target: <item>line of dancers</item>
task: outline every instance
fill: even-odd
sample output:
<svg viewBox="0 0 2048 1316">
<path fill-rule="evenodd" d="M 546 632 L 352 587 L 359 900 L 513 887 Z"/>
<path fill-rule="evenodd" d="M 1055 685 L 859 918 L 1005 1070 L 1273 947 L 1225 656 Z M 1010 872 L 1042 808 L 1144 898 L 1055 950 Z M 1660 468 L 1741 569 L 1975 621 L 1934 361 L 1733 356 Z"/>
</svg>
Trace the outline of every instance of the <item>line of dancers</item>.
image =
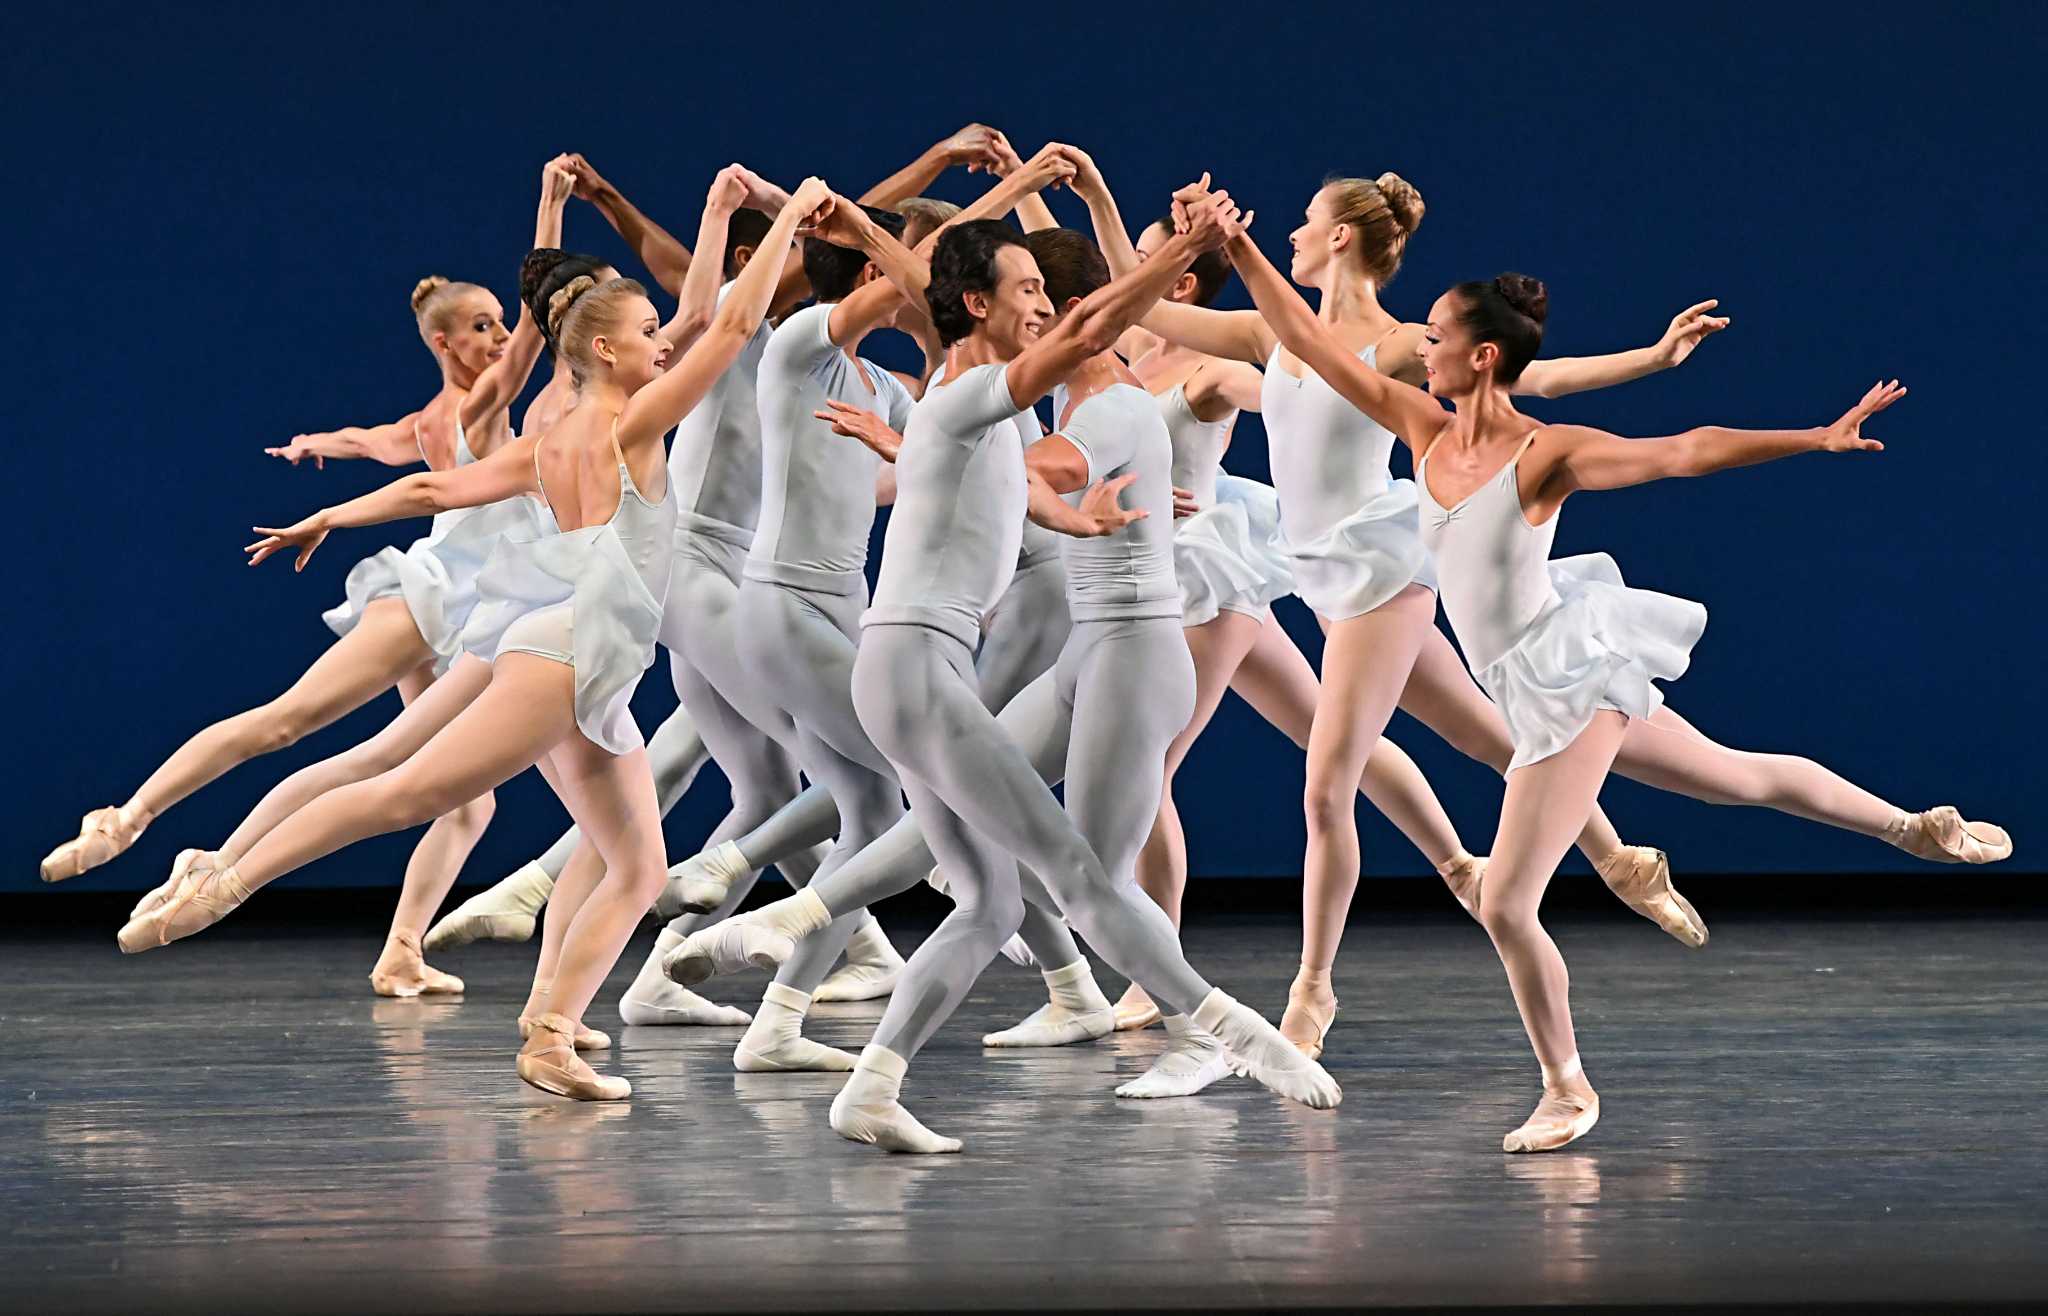
<svg viewBox="0 0 2048 1316">
<path fill-rule="evenodd" d="M 1555 866 L 1575 844 L 1620 899 L 1689 947 L 1708 937 L 1657 848 L 1625 844 L 1596 801 L 1609 772 L 1714 803 L 1761 805 L 1875 837 L 1932 862 L 1992 863 L 2011 854 L 2008 834 L 1946 806 L 1909 813 L 1807 759 L 1727 749 L 1668 709 L 1656 683 L 1682 675 L 1707 616 L 1699 604 L 1627 586 L 1607 555 L 1549 556 L 1566 497 L 1818 452 L 1877 452 L 1862 425 L 1906 392 L 1882 381 L 1828 425 L 1772 432 L 1708 426 L 1650 439 L 1531 419 L 1516 400 L 1607 387 L 1677 365 L 1728 322 L 1711 300 L 1683 310 L 1653 345 L 1600 357 L 1539 359 L 1548 292 L 1518 273 L 1455 285 L 1409 323 L 1381 304 L 1425 212 L 1419 191 L 1396 174 L 1328 180 L 1308 200 L 1284 277 L 1251 238 L 1253 215 L 1206 176 L 1161 201 L 1134 242 L 1096 162 L 1065 143 L 1023 159 L 998 130 L 971 124 L 853 200 L 811 177 L 789 192 L 736 163 L 716 175 L 691 247 L 644 215 L 578 154 L 547 163 L 514 328 L 482 285 L 424 279 L 411 304 L 443 383 L 422 408 L 391 423 L 302 435 L 268 452 L 294 463 L 352 458 L 429 468 L 284 527 L 257 527 L 248 560 L 308 559 L 334 530 L 431 515 L 425 537 L 359 562 L 326 620 L 337 641 L 281 695 L 194 734 L 121 805 L 94 810 L 41 867 L 49 882 L 116 859 L 170 806 L 241 762 L 290 744 L 395 686 L 404 709 L 371 739 L 283 779 L 221 845 L 183 850 L 118 934 L 123 951 L 148 951 L 212 926 L 273 880 L 361 838 L 424 824 L 371 985 L 388 997 L 461 993 L 425 952 L 476 940 L 542 938 L 515 1068 L 535 1088 L 590 1101 L 630 1095 L 582 1058 L 613 1043 L 585 1021 L 599 988 L 650 910 L 664 926 L 618 1010 L 626 1024 L 746 1026 L 733 1061 L 743 1071 L 847 1071 L 829 1120 L 842 1136 L 899 1152 L 958 1152 L 900 1102 L 908 1066 L 999 952 L 1042 973 L 1048 1002 L 986 1046 L 1059 1047 L 1161 1022 L 1168 1045 L 1122 1098 L 1190 1096 L 1234 1073 L 1317 1109 L 1342 1096 L 1319 1061 L 1339 1009 L 1331 974 L 1361 865 L 1353 796 L 1361 793 L 1417 847 L 1496 946 L 1543 1077 L 1540 1102 L 1503 1149 L 1549 1151 L 1585 1135 L 1601 1111 L 1574 1039 L 1565 964 L 1537 915 Z M 1303 951 L 1278 1025 L 1201 975 L 1177 938 L 1187 861 L 1173 778 L 1229 688 L 1305 750 Z M 494 787 L 536 766 L 576 823 L 549 851 L 428 928 L 491 814 Z M 1413 761 L 1383 733 L 1396 706 L 1506 779 L 1489 854 L 1469 851 Z M 709 757 L 731 781 L 731 809 L 696 855 L 669 866 L 660 823 Z M 665 319 L 642 283 L 560 244 L 569 200 L 591 202 L 677 307 Z M 869 909 L 924 880 L 955 907 L 906 962 Z M 801 1035 L 812 1002 L 889 998 L 859 1056 Z M 645 740 L 627 705 L 658 647 L 667 649 L 679 709 Z M 1264 414 L 1273 486 L 1222 470 L 1237 416 Z M 1327 637 L 1319 676 L 1271 614 L 1288 593 L 1312 608 Z M 753 1016 L 690 989 L 751 965 L 774 974 Z M 860 354 L 869 336 L 893 328 L 919 344 L 924 369 L 899 376 Z M 965 209 L 917 195 L 952 166 L 995 180 Z M 1066 187 L 1086 205 L 1092 234 L 1059 226 L 1043 194 Z M 554 369 L 514 434 L 508 415 L 546 348 Z M 771 865 L 796 888 L 790 897 L 734 912 Z M 1097 984 L 1076 934 L 1131 984 L 1114 1005 Z M 893 505 L 872 597 L 865 560 L 877 507 Z M 1234 271 L 1257 309 L 1213 307 Z M 1410 450 L 1414 479 L 1391 476 L 1396 444 Z M 1440 599 L 1463 655 L 1435 625 Z"/>
</svg>

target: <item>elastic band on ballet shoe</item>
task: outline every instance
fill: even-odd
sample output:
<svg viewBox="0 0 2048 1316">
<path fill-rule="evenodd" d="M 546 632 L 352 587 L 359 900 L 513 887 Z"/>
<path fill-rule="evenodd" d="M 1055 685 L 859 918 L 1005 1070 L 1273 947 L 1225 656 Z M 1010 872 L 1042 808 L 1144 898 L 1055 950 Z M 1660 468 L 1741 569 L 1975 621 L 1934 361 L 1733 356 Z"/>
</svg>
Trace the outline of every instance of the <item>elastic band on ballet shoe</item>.
<svg viewBox="0 0 2048 1316">
<path fill-rule="evenodd" d="M 108 862 L 130 849 L 153 818 L 147 811 L 134 806 L 106 806 L 82 816 L 77 837 L 58 846 L 40 862 L 39 875 L 43 882 L 52 883 L 69 880 Z"/>
<path fill-rule="evenodd" d="M 1667 855 L 1652 847 L 1623 845 L 1597 863 L 1596 871 L 1613 894 L 1632 910 L 1645 917 L 1685 945 L 1695 949 L 1703 948 L 1709 939 L 1708 929 L 1693 907 L 1673 886 Z"/>
<path fill-rule="evenodd" d="M 210 857 L 201 855 L 188 866 L 174 893 L 161 904 L 128 922 L 117 935 L 117 942 L 124 953 L 136 953 L 161 947 L 212 926 L 247 901 L 252 893 L 232 866 L 221 868 L 200 868 Z"/>
<path fill-rule="evenodd" d="M 1898 812 L 1883 834 L 1884 841 L 1917 857 L 1933 862 L 1956 864 L 1984 864 L 2002 861 L 2012 855 L 2013 843 L 2006 830 L 1993 824 L 1964 820 L 1955 806 L 1940 806 L 1917 814 Z"/>
<path fill-rule="evenodd" d="M 527 1045 L 518 1055 L 515 1066 L 520 1078 L 530 1085 L 548 1093 L 585 1101 L 615 1101 L 630 1097 L 631 1084 L 622 1078 L 599 1075 L 577 1055 L 573 1043 L 578 1024 L 552 1011 L 533 1018 Z"/>
<path fill-rule="evenodd" d="M 610 1049 L 613 1041 L 607 1033 L 589 1027 L 578 1021 L 572 1041 L 573 1048 L 578 1051 L 593 1051 Z M 522 1042 L 530 1037 L 535 1027 L 535 1017 L 523 1015 L 516 1021 Z"/>
<path fill-rule="evenodd" d="M 1460 905 L 1476 920 L 1480 917 L 1482 884 L 1487 858 L 1460 851 L 1457 855 L 1436 866 L 1436 870 Z"/>
</svg>

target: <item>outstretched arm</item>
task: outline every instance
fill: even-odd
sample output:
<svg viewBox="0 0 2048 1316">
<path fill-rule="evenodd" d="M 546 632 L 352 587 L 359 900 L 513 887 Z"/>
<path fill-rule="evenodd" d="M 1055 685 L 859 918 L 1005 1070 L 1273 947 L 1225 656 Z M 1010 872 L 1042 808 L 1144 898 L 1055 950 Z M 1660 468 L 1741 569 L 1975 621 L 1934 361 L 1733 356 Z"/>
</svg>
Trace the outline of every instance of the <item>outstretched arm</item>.
<svg viewBox="0 0 2048 1316">
<path fill-rule="evenodd" d="M 458 421 L 466 431 L 474 432 L 509 408 L 528 382 L 544 341 L 534 317 L 522 307 L 520 317 L 502 358 L 482 372 L 458 406 Z M 567 156 L 550 161 L 543 171 L 542 191 L 535 228 L 534 247 L 551 246 L 560 241 L 562 213 L 576 182 Z"/>
<path fill-rule="evenodd" d="M 1556 459 L 1541 479 L 1545 500 L 1560 499 L 1571 491 L 1621 488 L 1665 479 L 1694 477 L 1810 452 L 1882 452 L 1883 443 L 1861 436 L 1861 423 L 1905 395 L 1907 390 L 1895 381 L 1877 383 L 1837 421 L 1825 427 L 1776 431 L 1702 427 L 1669 437 L 1630 440 L 1583 426 L 1555 426 L 1548 431 L 1558 445 Z"/>
<path fill-rule="evenodd" d="M 1710 314 L 1719 304 L 1714 298 L 1693 305 L 1675 316 L 1659 341 L 1647 347 L 1599 356 L 1537 360 L 1527 365 L 1512 392 L 1553 398 L 1627 382 L 1681 364 L 1705 337 L 1729 326 L 1730 318 Z"/>
<path fill-rule="evenodd" d="M 1443 407 L 1425 391 L 1381 373 L 1352 354 L 1318 319 L 1302 298 L 1256 246 L 1243 225 L 1238 225 L 1226 248 L 1239 275 L 1251 293 L 1264 322 L 1292 352 L 1349 402 L 1414 447 L 1432 437 L 1449 418 Z"/>
<path fill-rule="evenodd" d="M 1058 227 L 1058 222 L 1037 189 L 1016 195 L 1009 208 L 1014 210 L 1020 227 L 1027 233 Z M 992 171 L 1006 178 L 1011 177 L 1025 167 L 1025 162 L 1003 134 L 997 132 L 994 147 L 996 158 Z M 1049 143 L 1040 153 L 1052 148 Z"/>
<path fill-rule="evenodd" d="M 1063 146 L 1059 149 L 1076 167 L 1071 187 L 1087 206 L 1097 243 L 1114 278 L 1137 268 L 1140 258 L 1128 235 L 1112 194 L 1094 161 L 1086 152 L 1071 146 Z"/>
<path fill-rule="evenodd" d="M 616 430 L 622 448 L 633 450 L 660 443 L 663 435 L 692 410 L 735 359 L 767 315 L 780 276 L 783 253 L 789 248 L 800 220 L 823 203 L 830 191 L 821 180 L 807 179 L 776 218 L 755 257 L 737 279 L 704 334 L 665 373 L 630 397 Z"/>
<path fill-rule="evenodd" d="M 919 195 L 948 168 L 964 164 L 971 172 L 990 169 L 998 160 L 993 144 L 1001 135 L 984 124 L 970 123 L 955 133 L 929 147 L 908 165 L 871 187 L 858 198 L 858 203 L 891 210 L 906 199 Z"/>
<path fill-rule="evenodd" d="M 620 191 L 604 178 L 579 154 L 569 155 L 576 181 L 575 195 L 590 202 L 629 245 L 659 286 L 672 296 L 679 296 L 683 281 L 693 263 L 691 251 L 657 223 L 641 213 Z M 715 268 L 719 253 L 709 252 Z M 699 252 L 707 251 L 700 243 Z"/>
<path fill-rule="evenodd" d="M 380 524 L 396 520 L 434 515 L 457 508 L 482 506 L 540 489 L 533 461 L 538 438 L 522 438 L 469 465 L 405 476 L 359 498 L 321 510 L 289 527 L 253 527 L 262 538 L 246 547 L 251 567 L 285 548 L 297 548 L 294 571 L 301 570 L 331 530 Z"/>
<path fill-rule="evenodd" d="M 682 353 L 707 329 L 716 310 L 722 268 L 715 257 L 692 262 L 680 285 L 677 313 L 663 329 L 675 352 Z M 747 202 L 749 191 L 744 167 L 734 164 L 718 172 L 708 192 L 698 235 L 698 252 L 724 252 L 731 215 Z"/>
<path fill-rule="evenodd" d="M 407 465 L 424 460 L 417 439 L 416 425 L 421 413 L 416 411 L 396 421 L 369 427 L 345 427 L 336 431 L 297 435 L 285 446 L 264 448 L 266 454 L 285 459 L 295 466 L 307 458 L 314 459 L 317 468 L 324 468 L 324 459 L 367 459 L 391 466 Z"/>
</svg>

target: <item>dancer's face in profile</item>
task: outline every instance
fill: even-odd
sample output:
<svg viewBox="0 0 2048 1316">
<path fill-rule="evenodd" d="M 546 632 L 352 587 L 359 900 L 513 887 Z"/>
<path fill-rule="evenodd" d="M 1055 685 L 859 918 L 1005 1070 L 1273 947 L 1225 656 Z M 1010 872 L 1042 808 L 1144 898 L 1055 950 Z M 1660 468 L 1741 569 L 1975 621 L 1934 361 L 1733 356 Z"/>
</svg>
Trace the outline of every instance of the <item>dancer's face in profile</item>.
<svg viewBox="0 0 2048 1316">
<path fill-rule="evenodd" d="M 486 292 L 479 291 L 462 297 L 447 323 L 449 327 L 435 333 L 448 355 L 472 375 L 479 374 L 504 356 L 510 334 L 504 325 L 502 307 L 495 297 Z"/>
<path fill-rule="evenodd" d="M 1335 257 L 1340 226 L 1334 221 L 1330 204 L 1325 192 L 1319 190 L 1305 212 L 1305 222 L 1290 234 L 1290 244 L 1293 250 L 1290 278 L 1298 285 L 1312 286 L 1328 269 Z"/>
<path fill-rule="evenodd" d="M 661 321 L 652 303 L 642 296 L 627 299 L 620 307 L 616 324 L 598 340 L 598 355 L 610 363 L 613 381 L 629 395 L 661 376 L 669 362 L 672 345 L 661 331 Z"/>
<path fill-rule="evenodd" d="M 1435 396 L 1460 396 L 1471 393 L 1478 382 L 1487 352 L 1470 340 L 1469 333 L 1459 322 L 1460 307 L 1455 296 L 1447 292 L 1436 300 L 1430 310 L 1418 354 L 1426 373 L 1428 391 Z M 1483 347 L 1490 351 L 1492 344 Z"/>
<path fill-rule="evenodd" d="M 1173 235 L 1167 227 L 1155 222 L 1143 231 L 1135 244 L 1135 250 L 1141 262 L 1156 253 Z M 1199 284 L 1194 275 L 1184 273 L 1167 293 L 1167 299 L 1179 303 L 1192 303 L 1198 294 Z"/>
<path fill-rule="evenodd" d="M 1003 245 L 995 254 L 996 282 L 992 291 L 979 295 L 985 303 L 982 332 L 1005 359 L 1014 358 L 1038 339 L 1053 317 L 1053 308 L 1044 291 L 1042 274 L 1030 251 L 1021 245 Z"/>
</svg>

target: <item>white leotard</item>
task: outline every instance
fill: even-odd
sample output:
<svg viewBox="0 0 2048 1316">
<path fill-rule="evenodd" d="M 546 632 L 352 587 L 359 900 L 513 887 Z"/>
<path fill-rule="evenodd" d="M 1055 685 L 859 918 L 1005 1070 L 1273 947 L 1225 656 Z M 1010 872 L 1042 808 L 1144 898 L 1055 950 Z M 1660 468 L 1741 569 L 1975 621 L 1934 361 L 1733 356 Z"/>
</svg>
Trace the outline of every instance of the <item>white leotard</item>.
<svg viewBox="0 0 2048 1316">
<path fill-rule="evenodd" d="M 1239 413 L 1234 409 L 1217 421 L 1199 420 L 1186 401 L 1184 384 L 1154 396 L 1173 448 L 1172 484 L 1192 492 L 1200 511 L 1175 523 L 1173 550 L 1184 627 L 1204 625 L 1224 611 L 1260 618 L 1274 600 L 1294 591 L 1294 576 L 1280 532 L 1278 502 L 1271 487 L 1222 472 L 1220 463 Z"/>
<path fill-rule="evenodd" d="M 1652 681 L 1681 675 L 1706 622 L 1706 609 L 1691 601 L 1626 586 L 1614 561 L 1604 553 L 1550 560 L 1558 517 L 1531 526 L 1523 513 L 1517 470 L 1534 432 L 1502 469 L 1459 503 L 1445 508 L 1428 489 L 1427 453 L 1417 464 L 1421 538 L 1437 561 L 1443 606 L 1475 677 L 1501 709 L 1516 750 L 1509 771 L 1554 755 L 1582 732 L 1600 707 L 1614 709 L 1646 719 L 1663 701 Z"/>
<path fill-rule="evenodd" d="M 1197 504 L 1206 507 L 1216 502 L 1216 482 L 1239 412 L 1234 408 L 1218 420 L 1204 421 L 1194 414 L 1186 398 L 1184 383 L 1155 396 L 1158 411 L 1168 431 L 1172 447 L 1172 482 L 1174 486 L 1191 492 Z"/>
</svg>

